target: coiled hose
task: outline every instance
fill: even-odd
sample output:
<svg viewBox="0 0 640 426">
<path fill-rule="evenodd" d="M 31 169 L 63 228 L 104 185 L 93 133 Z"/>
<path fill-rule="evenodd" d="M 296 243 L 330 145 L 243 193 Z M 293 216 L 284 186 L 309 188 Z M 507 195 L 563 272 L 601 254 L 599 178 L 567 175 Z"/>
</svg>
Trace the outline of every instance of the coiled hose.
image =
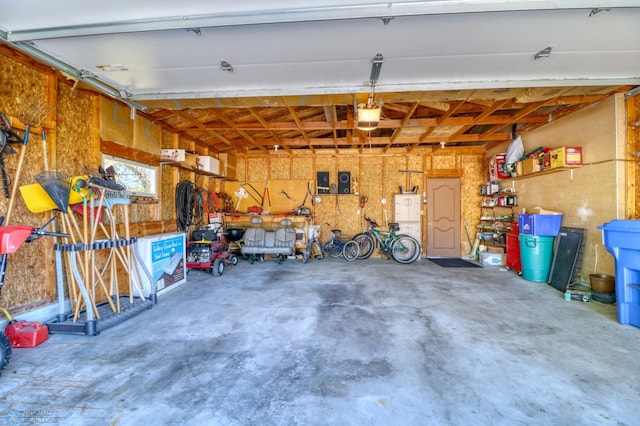
<svg viewBox="0 0 640 426">
<path fill-rule="evenodd" d="M 193 220 L 193 214 L 195 202 L 195 183 L 187 180 L 181 182 L 176 186 L 175 199 L 176 212 L 177 230 L 180 232 L 188 232 L 190 226 Z"/>
</svg>

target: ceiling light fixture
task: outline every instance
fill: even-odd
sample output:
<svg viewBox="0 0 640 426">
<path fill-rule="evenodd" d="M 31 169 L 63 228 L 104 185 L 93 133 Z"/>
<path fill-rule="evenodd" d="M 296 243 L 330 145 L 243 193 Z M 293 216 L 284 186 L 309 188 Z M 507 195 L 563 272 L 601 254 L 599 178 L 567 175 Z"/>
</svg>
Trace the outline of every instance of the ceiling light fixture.
<svg viewBox="0 0 640 426">
<path fill-rule="evenodd" d="M 370 131 L 376 129 L 379 123 L 381 114 L 381 102 L 375 102 L 374 90 L 379 77 L 383 61 L 383 57 L 381 53 L 377 53 L 372 60 L 372 65 L 369 83 L 371 87 L 371 92 L 366 104 L 359 104 L 357 107 L 357 129 L 364 131 Z"/>
<path fill-rule="evenodd" d="M 370 100 L 367 104 L 362 104 L 358 105 L 357 116 L 357 129 L 364 131 L 370 131 L 376 129 L 379 123 L 380 119 L 381 109 L 379 105 L 374 103 Z"/>
<path fill-rule="evenodd" d="M 221 59 L 220 66 L 222 71 L 233 72 L 234 70 L 231 64 L 226 61 L 223 59 L 222 61 Z"/>
<path fill-rule="evenodd" d="M 549 46 L 544 49 L 541 50 L 534 55 L 534 60 L 538 60 L 539 59 L 549 57 L 551 54 L 552 48 L 553 47 Z"/>
</svg>

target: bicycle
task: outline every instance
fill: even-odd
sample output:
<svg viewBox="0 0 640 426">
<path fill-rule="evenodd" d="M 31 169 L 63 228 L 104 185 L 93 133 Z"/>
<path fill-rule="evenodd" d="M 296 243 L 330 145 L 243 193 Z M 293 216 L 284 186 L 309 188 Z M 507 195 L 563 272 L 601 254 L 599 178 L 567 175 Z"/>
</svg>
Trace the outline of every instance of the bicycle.
<svg viewBox="0 0 640 426">
<path fill-rule="evenodd" d="M 360 249 L 359 259 L 366 259 L 370 257 L 376 246 L 383 255 L 393 258 L 396 261 L 403 264 L 409 264 L 414 262 L 420 257 L 421 251 L 421 246 L 417 239 L 408 235 L 395 233 L 400 229 L 398 223 L 389 223 L 389 231 L 387 232 L 376 229 L 379 225 L 373 220 L 365 216 L 364 219 L 369 223 L 368 230 L 353 237 Z"/>
<path fill-rule="evenodd" d="M 308 243 L 305 248 L 303 256 L 303 263 L 307 263 L 315 249 L 317 254 L 314 257 L 322 259 L 326 253 L 335 258 L 342 257 L 348 261 L 352 261 L 358 259 L 360 252 L 358 244 L 352 239 L 344 241 L 339 238 L 338 237 L 342 231 L 338 229 L 332 229 L 331 232 L 332 238 L 323 245 L 318 240 L 316 236 L 316 232 L 312 232 Z"/>
</svg>

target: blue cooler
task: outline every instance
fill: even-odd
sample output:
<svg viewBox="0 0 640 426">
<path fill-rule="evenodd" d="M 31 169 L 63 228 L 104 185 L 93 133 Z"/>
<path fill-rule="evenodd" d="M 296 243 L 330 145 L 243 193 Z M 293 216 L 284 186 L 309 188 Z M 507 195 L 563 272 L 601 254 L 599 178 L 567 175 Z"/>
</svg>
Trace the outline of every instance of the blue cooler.
<svg viewBox="0 0 640 426">
<path fill-rule="evenodd" d="M 615 260 L 615 286 L 617 310 L 617 318 L 620 323 L 640 327 L 640 220 L 613 220 L 597 228 L 603 230 L 603 243 Z"/>
</svg>

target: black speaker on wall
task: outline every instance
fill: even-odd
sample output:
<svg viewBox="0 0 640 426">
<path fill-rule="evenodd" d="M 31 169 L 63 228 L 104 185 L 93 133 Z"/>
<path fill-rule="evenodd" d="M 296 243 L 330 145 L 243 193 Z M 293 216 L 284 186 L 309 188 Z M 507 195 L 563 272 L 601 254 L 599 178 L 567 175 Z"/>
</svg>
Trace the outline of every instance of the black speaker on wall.
<svg viewBox="0 0 640 426">
<path fill-rule="evenodd" d="M 339 172 L 338 173 L 338 193 L 341 194 L 349 194 L 351 189 L 351 183 L 350 172 L 346 171 L 341 171 Z"/>
<path fill-rule="evenodd" d="M 329 179 L 329 172 L 318 171 L 317 174 L 317 193 L 320 194 L 329 194 L 329 186 L 330 188 Z"/>
</svg>

